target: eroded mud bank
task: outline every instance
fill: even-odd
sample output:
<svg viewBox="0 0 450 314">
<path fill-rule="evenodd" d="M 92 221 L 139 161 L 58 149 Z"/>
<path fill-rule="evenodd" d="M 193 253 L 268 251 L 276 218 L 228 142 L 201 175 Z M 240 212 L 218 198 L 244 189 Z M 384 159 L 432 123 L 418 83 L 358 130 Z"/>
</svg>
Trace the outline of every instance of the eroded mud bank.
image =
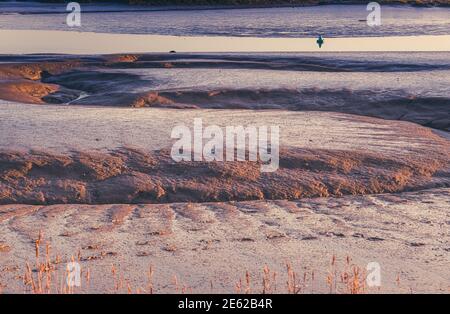
<svg viewBox="0 0 450 314">
<path fill-rule="evenodd" d="M 442 60 L 431 63 L 426 60 L 415 63 L 401 62 L 394 59 L 383 62 L 379 60 L 362 62 L 358 61 L 308 57 L 208 55 L 198 55 L 168 54 L 166 55 L 122 55 L 65 57 L 61 56 L 15 57 L 1 57 L 5 63 L 0 65 L 0 98 L 5 100 L 37 104 L 48 103 L 93 106 L 137 107 L 197 108 L 230 109 L 280 109 L 300 111 L 312 110 L 341 112 L 389 119 L 410 121 L 431 127 L 448 131 L 450 124 L 449 110 L 450 100 L 444 93 L 432 94 L 420 92 L 413 92 L 395 88 L 398 83 L 393 82 L 389 89 L 384 90 L 365 88 L 354 89 L 328 86 L 308 86 L 292 88 L 279 85 L 251 88 L 239 86 L 239 82 L 233 87 L 199 87 L 157 88 L 162 80 L 158 76 L 142 75 L 139 71 L 155 69 L 178 70 L 208 69 L 215 70 L 238 70 L 291 71 L 325 73 L 399 73 L 437 71 L 444 71 L 442 75 L 450 68 L 449 64 Z"/>
<path fill-rule="evenodd" d="M 40 204 L 77 203 L 91 204 L 134 203 L 197 202 L 270 199 L 298 199 L 308 197 L 320 197 L 395 192 L 445 186 L 449 185 L 448 153 L 445 149 L 429 151 L 422 155 L 406 155 L 401 158 L 391 158 L 381 155 L 361 151 L 315 150 L 296 148 L 283 148 L 280 153 L 279 169 L 272 173 L 265 173 L 260 170 L 261 162 L 173 162 L 169 150 L 146 152 L 128 149 L 118 149 L 109 153 L 74 152 L 70 154 L 60 155 L 34 151 L 27 153 L 0 151 L 0 204 Z"/>
</svg>

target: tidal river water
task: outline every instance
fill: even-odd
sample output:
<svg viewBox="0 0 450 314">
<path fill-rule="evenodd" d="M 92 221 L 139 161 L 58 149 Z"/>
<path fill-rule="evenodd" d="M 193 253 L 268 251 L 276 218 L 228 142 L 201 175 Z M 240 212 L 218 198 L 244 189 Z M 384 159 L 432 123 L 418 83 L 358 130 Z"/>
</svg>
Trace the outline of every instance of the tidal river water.
<svg viewBox="0 0 450 314">
<path fill-rule="evenodd" d="M 92 5 L 82 4 L 81 26 L 76 31 L 89 32 L 133 34 L 149 34 L 183 36 L 228 36 L 251 37 L 314 37 L 319 34 L 329 37 L 409 36 L 414 35 L 450 35 L 450 8 L 422 8 L 406 6 L 394 6 L 382 5 L 381 10 L 381 27 L 369 27 L 365 21 L 369 13 L 364 5 L 335 5 L 303 7 L 236 9 L 184 10 L 180 8 L 176 10 L 159 7 L 153 8 L 136 6 Z M 67 14 L 65 4 L 20 4 L 7 2 L 0 4 L 0 29 L 71 30 L 66 23 Z"/>
</svg>

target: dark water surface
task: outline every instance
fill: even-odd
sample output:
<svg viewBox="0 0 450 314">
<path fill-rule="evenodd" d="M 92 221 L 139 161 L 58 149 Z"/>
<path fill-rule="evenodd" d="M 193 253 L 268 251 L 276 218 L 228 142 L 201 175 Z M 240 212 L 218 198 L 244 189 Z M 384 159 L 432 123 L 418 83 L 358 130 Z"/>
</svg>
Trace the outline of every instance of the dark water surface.
<svg viewBox="0 0 450 314">
<path fill-rule="evenodd" d="M 403 6 L 382 6 L 382 25 L 378 27 L 369 27 L 365 21 L 369 12 L 364 5 L 334 5 L 307 7 L 266 8 L 222 10 L 170 10 L 140 11 L 141 7 L 108 6 L 82 5 L 81 27 L 75 29 L 66 26 L 65 4 L 53 4 L 49 5 L 0 3 L 0 29 L 34 29 L 57 30 L 74 30 L 88 32 L 173 35 L 182 36 L 228 36 L 261 37 L 309 37 L 321 34 L 328 37 L 429 35 L 441 35 L 450 34 L 450 8 L 430 8 Z"/>
</svg>

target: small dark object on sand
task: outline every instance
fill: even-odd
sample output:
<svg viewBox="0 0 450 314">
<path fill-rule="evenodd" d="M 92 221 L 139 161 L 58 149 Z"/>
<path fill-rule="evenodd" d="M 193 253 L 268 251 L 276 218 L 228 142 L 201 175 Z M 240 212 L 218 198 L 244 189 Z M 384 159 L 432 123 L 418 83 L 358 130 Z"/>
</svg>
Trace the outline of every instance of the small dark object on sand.
<svg viewBox="0 0 450 314">
<path fill-rule="evenodd" d="M 175 50 L 172 50 L 168 53 L 176 53 L 176 51 Z"/>
<path fill-rule="evenodd" d="M 319 35 L 319 36 L 316 42 L 317 42 L 318 46 L 319 46 L 320 49 L 324 43 L 324 40 L 322 36 L 323 35 Z"/>
</svg>

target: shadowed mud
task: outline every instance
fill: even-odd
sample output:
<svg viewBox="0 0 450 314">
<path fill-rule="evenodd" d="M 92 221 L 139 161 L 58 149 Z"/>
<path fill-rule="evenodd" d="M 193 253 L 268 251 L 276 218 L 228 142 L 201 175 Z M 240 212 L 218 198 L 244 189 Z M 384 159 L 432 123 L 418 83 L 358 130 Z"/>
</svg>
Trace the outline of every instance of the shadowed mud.
<svg viewBox="0 0 450 314">
<path fill-rule="evenodd" d="M 77 105 L 99 105 L 141 107 L 190 108 L 225 109 L 278 109 L 302 111 L 323 111 L 347 113 L 395 120 L 409 121 L 438 129 L 450 131 L 450 99 L 442 97 L 413 97 L 406 95 L 393 95 L 387 99 L 383 97 L 379 97 L 379 93 L 375 91 L 358 91 L 322 89 L 314 89 L 292 90 L 287 89 L 253 90 L 235 90 L 187 91 L 183 90 L 139 93 L 110 93 L 90 96 L 71 102 Z"/>
<path fill-rule="evenodd" d="M 208 55 L 188 55 L 168 54 L 166 55 L 118 55 L 71 58 L 62 56 L 47 56 L 1 57 L 0 60 L 12 63 L 0 64 L 0 99 L 37 104 L 43 103 L 100 106 L 236 109 L 271 109 L 329 111 L 362 115 L 388 119 L 410 121 L 437 129 L 450 130 L 449 97 L 415 94 L 401 90 L 354 90 L 325 87 L 291 89 L 275 86 L 271 88 L 224 88 L 220 89 L 188 88 L 180 88 L 167 90 L 155 88 L 157 80 L 131 73 L 124 70 L 160 68 L 167 69 L 234 69 L 321 72 L 399 72 L 442 70 L 450 68 L 448 64 L 431 64 L 419 60 L 417 64 L 388 61 L 358 61 L 308 57 Z"/>
</svg>

